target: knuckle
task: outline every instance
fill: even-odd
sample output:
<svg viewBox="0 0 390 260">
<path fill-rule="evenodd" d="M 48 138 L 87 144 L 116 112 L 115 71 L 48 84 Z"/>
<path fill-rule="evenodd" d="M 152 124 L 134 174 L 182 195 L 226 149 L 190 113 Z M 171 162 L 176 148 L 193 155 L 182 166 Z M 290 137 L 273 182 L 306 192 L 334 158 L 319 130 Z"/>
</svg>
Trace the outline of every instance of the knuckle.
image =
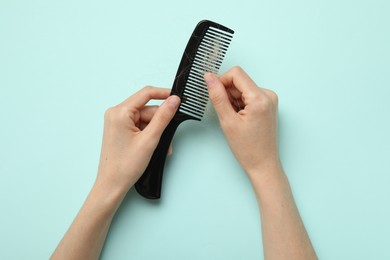
<svg viewBox="0 0 390 260">
<path fill-rule="evenodd" d="M 106 122 L 112 124 L 118 124 L 123 122 L 128 116 L 128 112 L 126 108 L 122 106 L 114 106 L 116 107 L 111 107 L 106 110 L 104 116 L 105 123 Z"/>
<path fill-rule="evenodd" d="M 278 96 L 274 91 L 270 91 L 269 95 L 269 99 L 271 102 L 270 107 L 271 105 L 271 107 L 274 111 L 277 110 L 278 105 L 279 101 L 277 100 L 279 100 Z"/>
<path fill-rule="evenodd" d="M 272 103 L 271 99 L 267 96 L 259 96 L 256 100 L 254 108 L 258 111 L 262 113 L 267 111 L 271 109 L 272 105 Z"/>
<path fill-rule="evenodd" d="M 267 111 L 272 110 L 278 105 L 278 98 L 277 94 L 273 91 L 272 90 L 264 89 L 264 91 L 263 92 L 259 91 L 253 92 L 251 96 L 250 95 L 250 99 L 254 101 L 253 103 L 255 110 L 262 113 Z"/>
<path fill-rule="evenodd" d="M 267 93 L 269 97 L 270 97 L 273 102 L 277 103 L 279 98 L 278 97 L 277 93 L 272 90 L 267 90 Z"/>
<path fill-rule="evenodd" d="M 240 66 L 235 65 L 237 66 L 235 66 L 231 68 L 231 72 L 235 75 L 240 74 L 244 71 L 243 70 Z"/>
<path fill-rule="evenodd" d="M 114 107 L 111 107 L 107 109 L 104 114 L 104 118 L 107 122 L 108 119 L 109 121 L 110 119 L 113 115 L 114 111 L 113 113 Z"/>
<path fill-rule="evenodd" d="M 250 92 L 250 94 L 249 94 L 251 98 L 251 99 L 256 100 L 262 101 L 262 100 L 264 97 L 263 93 L 261 93 L 260 89 L 256 89 L 255 91 Z"/>
<path fill-rule="evenodd" d="M 151 92 L 155 89 L 151 86 L 148 85 L 144 86 L 141 90 L 141 91 L 144 95 L 149 96 L 151 95 Z"/>
<path fill-rule="evenodd" d="M 149 92 L 154 88 L 152 86 L 146 85 L 141 89 L 145 92 Z"/>
</svg>

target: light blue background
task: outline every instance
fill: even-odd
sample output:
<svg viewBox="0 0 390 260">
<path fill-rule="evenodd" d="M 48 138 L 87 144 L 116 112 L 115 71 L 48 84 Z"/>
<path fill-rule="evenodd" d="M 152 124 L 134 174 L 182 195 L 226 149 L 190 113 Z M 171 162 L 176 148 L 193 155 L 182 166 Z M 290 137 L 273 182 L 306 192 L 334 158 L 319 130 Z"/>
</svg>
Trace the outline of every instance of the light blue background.
<svg viewBox="0 0 390 260">
<path fill-rule="evenodd" d="M 280 101 L 280 148 L 282 160 L 292 186 L 299 209 L 320 259 L 389 259 L 390 213 L 389 203 L 390 91 L 390 5 L 386 0 L 258 1 L 93 1 L 38 1 L 0 0 L 0 206 L 0 259 L 44 259 L 49 257 L 80 208 L 95 178 L 100 150 L 104 110 L 118 103 L 145 85 L 171 87 L 183 50 L 196 23 L 205 18 L 216 21 L 234 29 L 236 33 L 221 72 L 234 65 L 241 65 L 259 85 L 277 91 Z M 131 190 L 115 217 L 101 259 L 262 259 L 262 251 L 259 215 L 255 198 L 248 180 L 230 152 L 217 123 L 215 113 L 209 110 L 202 122 L 187 122 L 180 127 L 174 140 L 174 156 L 167 161 L 162 198 L 159 202 L 146 201 Z"/>
</svg>

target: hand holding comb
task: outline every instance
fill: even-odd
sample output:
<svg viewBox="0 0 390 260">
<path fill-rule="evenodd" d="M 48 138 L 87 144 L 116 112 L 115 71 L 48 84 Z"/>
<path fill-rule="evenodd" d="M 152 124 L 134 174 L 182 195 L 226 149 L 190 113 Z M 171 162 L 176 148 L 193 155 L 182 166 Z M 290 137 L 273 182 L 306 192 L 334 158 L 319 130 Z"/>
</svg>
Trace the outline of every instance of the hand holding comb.
<svg viewBox="0 0 390 260">
<path fill-rule="evenodd" d="M 203 77 L 206 72 L 210 72 L 217 74 L 232 38 L 234 31 L 222 25 L 207 20 L 203 20 L 197 25 L 192 34 L 182 57 L 171 91 L 171 95 L 178 95 L 181 99 L 181 103 L 176 113 L 164 131 L 147 167 L 144 173 L 135 185 L 137 192 L 147 199 L 159 199 L 161 195 L 161 190 L 164 166 L 168 149 L 177 128 L 183 121 L 190 119 L 199 121 L 202 119 L 208 100 L 208 92 Z"/>
</svg>

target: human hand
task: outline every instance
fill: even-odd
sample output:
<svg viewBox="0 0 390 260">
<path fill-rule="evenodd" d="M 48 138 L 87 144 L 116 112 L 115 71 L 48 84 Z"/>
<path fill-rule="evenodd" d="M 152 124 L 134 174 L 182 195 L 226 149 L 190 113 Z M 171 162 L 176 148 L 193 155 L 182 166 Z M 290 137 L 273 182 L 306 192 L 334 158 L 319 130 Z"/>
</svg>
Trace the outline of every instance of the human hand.
<svg viewBox="0 0 390 260">
<path fill-rule="evenodd" d="M 258 87 L 244 71 L 239 67 L 234 67 L 219 78 L 211 73 L 206 73 L 205 78 L 208 88 L 210 99 L 215 109 L 219 119 L 221 127 L 226 137 L 231 150 L 246 172 L 252 177 L 259 174 L 270 167 L 280 167 L 280 164 L 277 145 L 277 110 L 278 100 L 277 96 L 273 91 Z"/>
<path fill-rule="evenodd" d="M 180 98 L 176 96 L 170 96 L 170 90 L 152 87 L 145 87 L 118 105 L 108 109 L 105 114 L 103 139 L 97 181 L 99 183 L 104 183 L 104 186 L 113 189 L 118 189 L 124 194 L 131 188 L 144 172 L 159 141 L 162 133 L 174 115 L 180 103 Z M 167 99 L 159 106 L 145 106 L 152 99 Z"/>
<path fill-rule="evenodd" d="M 254 188 L 259 205 L 262 222 L 264 259 L 283 259 L 287 258 L 300 259 L 317 259 L 316 255 L 294 201 L 290 186 L 282 168 L 279 158 L 277 144 L 277 111 L 278 99 L 276 94 L 269 90 L 258 87 L 240 67 L 234 67 L 219 78 L 210 73 L 205 73 L 205 80 L 207 84 L 211 101 L 217 113 L 221 127 L 227 139 L 229 145 L 233 153 L 248 174 Z"/>
</svg>

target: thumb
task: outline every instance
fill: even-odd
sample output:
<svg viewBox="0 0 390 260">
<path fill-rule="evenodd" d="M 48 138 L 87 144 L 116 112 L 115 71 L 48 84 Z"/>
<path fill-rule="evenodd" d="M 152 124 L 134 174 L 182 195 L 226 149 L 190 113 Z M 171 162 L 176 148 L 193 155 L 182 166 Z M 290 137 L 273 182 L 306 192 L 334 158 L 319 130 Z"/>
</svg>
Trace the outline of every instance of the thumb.
<svg viewBox="0 0 390 260">
<path fill-rule="evenodd" d="M 220 121 L 225 119 L 231 117 L 234 113 L 235 112 L 231 104 L 226 91 L 225 87 L 222 83 L 218 77 L 211 73 L 206 73 L 204 76 L 205 81 L 207 85 L 210 99 L 216 111 Z"/>
<path fill-rule="evenodd" d="M 149 132 L 147 133 L 153 136 L 153 137 L 160 138 L 162 133 L 165 129 L 175 114 L 178 108 L 180 103 L 180 99 L 178 96 L 172 95 L 165 100 L 162 105 L 159 106 L 152 119 L 145 129 L 144 128 L 143 132 Z"/>
</svg>

